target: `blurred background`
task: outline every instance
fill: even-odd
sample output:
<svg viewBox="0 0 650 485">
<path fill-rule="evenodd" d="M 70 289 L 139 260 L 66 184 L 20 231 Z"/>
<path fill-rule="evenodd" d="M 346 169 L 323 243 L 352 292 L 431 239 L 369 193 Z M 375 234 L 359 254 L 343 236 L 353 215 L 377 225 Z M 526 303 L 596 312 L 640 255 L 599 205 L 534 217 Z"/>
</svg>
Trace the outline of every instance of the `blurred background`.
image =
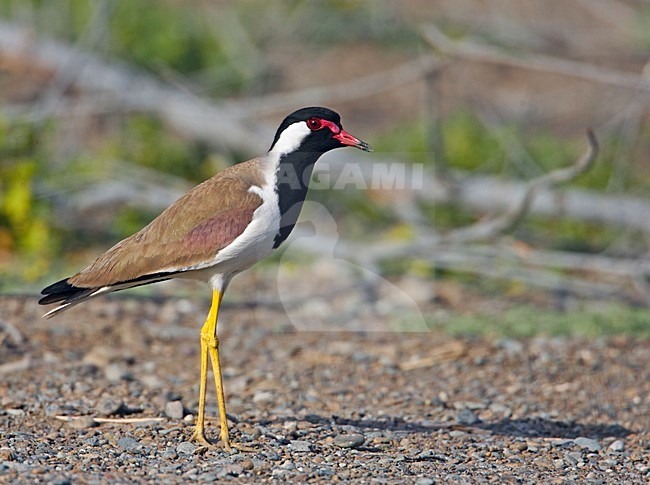
<svg viewBox="0 0 650 485">
<path fill-rule="evenodd" d="M 258 2 L 180 0 L 0 0 L 0 293 L 35 293 L 47 284 L 74 273 L 102 251 L 141 228 L 186 190 L 227 166 L 264 152 L 283 116 L 302 106 L 325 105 L 341 113 L 345 129 L 375 146 L 374 155 L 337 151 L 322 158 L 332 183 L 310 193 L 302 225 L 284 251 L 233 281 L 231 299 L 271 305 L 281 301 L 295 326 L 311 329 L 373 329 L 374 316 L 384 316 L 390 330 L 442 330 L 449 333 L 528 336 L 540 333 L 594 335 L 618 333 L 649 337 L 650 136 L 648 100 L 650 96 L 650 6 L 642 0 L 549 0 L 542 2 L 455 0 L 382 0 Z M 553 188 L 541 177 L 578 162 L 588 149 L 585 128 L 593 127 L 602 148 L 594 165 Z M 133 290 L 143 297 L 182 296 L 202 303 L 208 291 L 179 282 Z M 399 188 L 372 185 L 372 163 L 393 165 L 406 182 Z M 539 189 L 529 208 L 522 203 L 531 183 Z M 353 173 L 355 182 L 336 187 L 336 181 Z"/>
</svg>

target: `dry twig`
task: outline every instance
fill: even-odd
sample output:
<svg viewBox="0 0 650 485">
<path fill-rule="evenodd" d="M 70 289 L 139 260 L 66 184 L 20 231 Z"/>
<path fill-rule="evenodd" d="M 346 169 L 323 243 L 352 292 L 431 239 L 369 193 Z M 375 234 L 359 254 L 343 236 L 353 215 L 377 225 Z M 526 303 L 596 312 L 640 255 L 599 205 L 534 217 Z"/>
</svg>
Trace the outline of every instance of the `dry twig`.
<svg viewBox="0 0 650 485">
<path fill-rule="evenodd" d="M 515 226 L 529 213 L 533 200 L 540 191 L 572 180 L 588 170 L 593 164 L 597 156 L 599 149 L 597 140 L 592 130 L 588 128 L 587 135 L 589 143 L 588 150 L 571 166 L 555 170 L 534 179 L 528 183 L 521 201 L 515 205 L 507 212 L 497 217 L 455 230 L 443 236 L 443 242 L 457 243 L 489 239 L 505 233 Z"/>
<path fill-rule="evenodd" d="M 141 418 L 105 418 L 91 417 L 92 420 L 97 423 L 104 423 L 127 424 L 139 424 L 165 422 L 166 418 L 147 417 Z M 68 416 L 58 415 L 54 417 L 56 419 L 67 422 L 73 421 L 77 419 L 84 419 L 88 416 Z"/>
<path fill-rule="evenodd" d="M 601 67 L 586 63 L 539 54 L 530 54 L 520 57 L 504 53 L 498 49 L 470 40 L 455 42 L 432 24 L 428 24 L 422 27 L 423 36 L 435 50 L 444 55 L 482 62 L 487 62 L 550 73 L 558 74 L 622 88 L 635 90 L 641 94 L 650 95 L 650 82 L 639 74 L 619 71 Z"/>
</svg>

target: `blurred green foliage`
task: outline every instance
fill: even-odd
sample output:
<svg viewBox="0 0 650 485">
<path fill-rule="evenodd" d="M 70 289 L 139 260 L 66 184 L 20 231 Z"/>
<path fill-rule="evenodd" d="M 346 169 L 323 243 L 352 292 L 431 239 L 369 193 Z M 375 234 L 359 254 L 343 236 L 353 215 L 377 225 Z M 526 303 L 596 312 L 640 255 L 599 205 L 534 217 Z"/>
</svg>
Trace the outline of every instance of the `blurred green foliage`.
<svg viewBox="0 0 650 485">
<path fill-rule="evenodd" d="M 113 140 L 109 140 L 102 151 L 105 157 L 120 160 L 125 160 L 138 165 L 155 169 L 165 173 L 185 178 L 197 183 L 211 176 L 208 146 L 195 142 L 190 142 L 169 132 L 160 120 L 146 115 L 131 115 L 125 119 L 118 134 Z"/>
<path fill-rule="evenodd" d="M 34 186 L 57 187 L 60 175 L 46 158 L 48 135 L 53 126 L 38 126 L 27 122 L 4 119 L 0 124 L 0 151 L 2 155 L 0 189 L 0 249 L 5 256 L 0 266 L 6 281 L 21 279 L 29 281 L 47 273 L 54 259 L 60 272 L 61 260 L 56 258 L 62 248 L 82 248 L 83 235 L 59 229 L 51 217 L 48 201 L 34 191 Z M 124 118 L 120 128 L 100 143 L 91 163 L 84 157 L 68 160 L 65 171 L 91 179 L 100 179 L 108 175 L 108 165 L 97 161 L 123 160 L 198 183 L 217 171 L 210 150 L 204 145 L 186 140 L 172 133 L 158 120 L 145 115 L 133 114 Z M 412 234 L 380 197 L 373 197 L 371 190 L 312 190 L 309 198 L 326 205 L 347 237 L 401 240 L 408 241 Z M 510 165 L 493 132 L 482 125 L 465 110 L 447 117 L 442 123 L 448 165 L 452 169 L 517 176 L 517 169 Z M 616 229 L 569 219 L 552 219 L 531 215 L 512 233 L 520 240 L 551 249 L 594 252 L 602 251 L 620 236 Z M 545 170 L 569 164 L 577 152 L 577 142 L 562 142 L 544 133 L 533 136 L 517 133 L 520 139 L 526 139 L 526 148 Z M 425 161 L 425 131 L 420 124 L 412 124 L 375 137 L 378 153 L 392 146 L 402 146 L 416 164 Z M 474 222 L 479 215 L 450 204 L 421 204 L 422 213 L 434 227 L 444 231 Z M 122 208 L 105 232 L 111 241 L 128 236 L 145 225 L 155 214 L 131 208 Z M 605 187 L 612 172 L 610 159 L 606 150 L 593 172 L 579 179 L 575 184 L 597 189 Z M 381 266 L 387 274 L 401 274 L 412 271 L 413 262 L 387 261 Z M 644 177 L 636 177 L 634 183 L 644 185 Z"/>
<path fill-rule="evenodd" d="M 356 0 L 296 1 L 276 2 L 271 10 L 260 0 L 222 3 L 216 9 L 201 2 L 179 2 L 171 0 L 0 0 L 0 16 L 25 20 L 45 36 L 51 36 L 138 67 L 172 83 L 179 79 L 189 89 L 217 98 L 272 92 L 284 73 L 277 67 L 294 53 L 286 50 L 286 39 L 301 39 L 315 55 L 332 48 L 372 42 L 385 50 L 416 53 L 423 47 L 418 30 L 397 20 L 398 3 Z M 119 113 L 94 131 L 88 130 L 89 140 L 82 150 L 68 152 L 56 142 L 64 122 L 28 122 L 16 117 L 0 117 L 0 290 L 34 285 L 78 268 L 77 252 L 102 238 L 102 248 L 142 228 L 155 214 L 133 208 L 122 208 L 99 235 L 59 228 L 50 208 L 53 197 L 63 197 L 87 181 L 103 180 L 116 174 L 110 162 L 118 160 L 198 183 L 225 165 L 206 145 L 185 139 L 154 117 L 137 113 Z M 454 171 L 527 179 L 572 162 L 585 148 L 584 138 L 562 139 L 552 133 L 513 124 L 489 126 L 469 110 L 463 109 L 447 114 L 438 127 L 443 149 L 431 154 L 428 128 L 422 120 L 404 122 L 368 139 L 379 153 L 396 154 L 430 169 L 439 162 Z M 407 241 L 412 237 L 412 229 L 398 218 L 390 204 L 371 190 L 313 190 L 308 197 L 325 205 L 337 221 L 339 229 L 348 238 Z M 598 253 L 618 239 L 619 231 L 579 221 L 530 216 L 512 234 L 522 241 L 552 249 Z M 613 136 L 601 140 L 602 153 L 594 168 L 571 185 L 596 190 L 612 190 L 612 179 L 618 180 L 615 190 L 650 194 L 650 174 L 632 165 L 622 168 L 614 162 L 634 155 L 626 142 Z M 487 325 L 479 318 L 463 317 L 453 324 L 454 331 L 471 333 L 487 327 L 508 335 L 527 336 L 543 323 L 550 333 L 561 333 L 566 320 L 563 314 L 548 313 L 531 320 L 528 308 L 515 309 Z M 429 261 L 401 259 L 384 261 L 381 270 L 388 275 L 412 274 L 427 278 L 447 277 L 495 296 L 519 291 L 520 283 L 489 280 L 469 274 L 435 269 Z M 422 204 L 423 217 L 440 232 L 468 224 L 483 216 L 449 204 Z M 594 334 L 618 331 L 617 323 L 627 318 L 636 333 L 642 316 L 607 307 L 606 312 L 581 314 L 579 328 Z M 511 140 L 518 140 L 523 158 L 507 151 Z M 464 36 L 467 29 L 450 26 L 446 32 L 454 37 Z M 635 33 L 642 44 L 649 44 L 648 28 Z M 638 20 L 645 28 L 650 20 L 650 7 Z M 642 127 L 638 137 L 650 139 L 650 130 Z"/>
<path fill-rule="evenodd" d="M 635 308 L 613 303 L 607 303 L 590 306 L 568 312 L 541 309 L 531 306 L 517 306 L 494 314 L 468 315 L 454 315 L 445 320 L 430 318 L 428 322 L 429 328 L 442 331 L 454 336 L 478 336 L 492 338 L 528 338 L 541 335 L 548 336 L 597 337 L 612 335 L 626 335 L 638 338 L 650 338 L 650 330 L 647 308 Z"/>
<path fill-rule="evenodd" d="M 450 167 L 465 170 L 488 172 L 498 171 L 504 166 L 506 155 L 495 136 L 483 126 L 473 114 L 465 110 L 461 110 L 445 119 L 442 128 L 442 135 L 446 161 Z"/>
<path fill-rule="evenodd" d="M 49 270 L 49 262 L 59 250 L 59 240 L 52 228 L 48 204 L 34 195 L 35 184 L 42 166 L 38 158 L 38 138 L 34 127 L 26 123 L 12 123 L 0 117 L 0 290 L 10 282 L 9 275 L 13 274 L 27 281 L 33 281 Z"/>
</svg>

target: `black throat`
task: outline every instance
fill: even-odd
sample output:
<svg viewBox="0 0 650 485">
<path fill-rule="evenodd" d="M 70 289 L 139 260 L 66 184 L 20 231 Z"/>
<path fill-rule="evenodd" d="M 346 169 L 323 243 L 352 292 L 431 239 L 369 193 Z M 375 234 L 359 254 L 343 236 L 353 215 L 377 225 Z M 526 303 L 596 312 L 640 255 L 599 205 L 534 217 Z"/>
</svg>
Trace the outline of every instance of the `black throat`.
<svg viewBox="0 0 650 485">
<path fill-rule="evenodd" d="M 280 158 L 276 174 L 277 180 L 275 189 L 278 196 L 280 213 L 281 217 L 279 230 L 274 240 L 274 249 L 288 238 L 296 223 L 308 191 L 308 188 L 314 165 L 322 153 L 309 151 L 296 151 L 284 155 Z"/>
</svg>

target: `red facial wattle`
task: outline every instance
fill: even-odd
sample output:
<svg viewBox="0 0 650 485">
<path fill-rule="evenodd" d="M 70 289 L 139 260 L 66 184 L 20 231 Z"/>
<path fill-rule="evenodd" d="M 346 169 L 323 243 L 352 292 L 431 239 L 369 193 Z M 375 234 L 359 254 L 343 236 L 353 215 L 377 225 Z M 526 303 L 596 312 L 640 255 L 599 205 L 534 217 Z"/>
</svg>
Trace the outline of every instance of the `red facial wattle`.
<svg viewBox="0 0 650 485">
<path fill-rule="evenodd" d="M 307 122 L 308 127 L 313 131 L 317 131 L 325 127 L 327 127 L 333 134 L 333 138 L 339 141 L 341 145 L 354 147 L 371 153 L 372 149 L 369 144 L 360 140 L 347 132 L 334 122 L 319 118 L 310 118 Z"/>
</svg>

